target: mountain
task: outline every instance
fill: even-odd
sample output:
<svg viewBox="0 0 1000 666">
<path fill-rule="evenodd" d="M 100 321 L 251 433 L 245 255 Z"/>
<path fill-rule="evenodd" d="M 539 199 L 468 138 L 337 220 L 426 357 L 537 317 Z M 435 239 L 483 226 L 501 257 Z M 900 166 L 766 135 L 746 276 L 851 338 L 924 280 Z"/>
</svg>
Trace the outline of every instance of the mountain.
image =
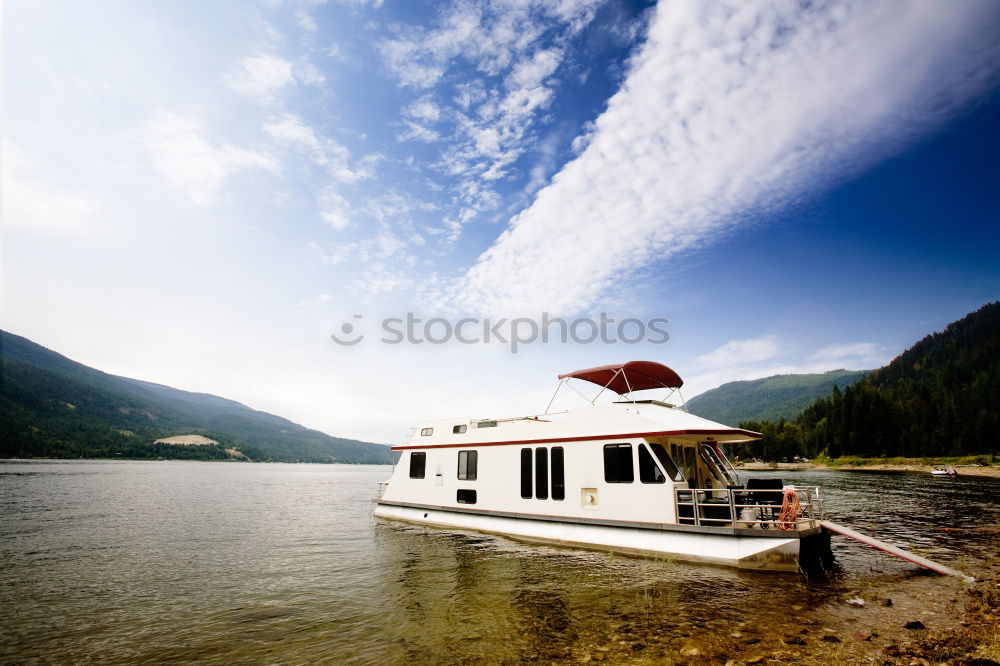
<svg viewBox="0 0 1000 666">
<path fill-rule="evenodd" d="M 777 421 L 781 419 L 792 420 L 803 410 L 819 398 L 828 396 L 836 385 L 842 390 L 867 375 L 870 370 L 852 371 L 840 369 L 821 374 L 798 374 L 778 375 L 756 380 L 730 382 L 701 394 L 687 401 L 688 410 L 697 415 L 726 425 L 736 425 L 745 421 Z"/>
<path fill-rule="evenodd" d="M 843 455 L 927 457 L 985 453 L 995 451 L 1000 419 L 1000 302 L 993 302 L 947 326 L 943 331 L 926 336 L 891 362 L 842 392 L 838 390 L 805 409 L 796 422 L 804 451 L 824 452 L 831 457 Z"/>
<path fill-rule="evenodd" d="M 391 452 L 387 446 L 332 436 L 215 395 L 187 392 L 159 384 L 107 374 L 76 362 L 12 333 L 0 332 L 0 457 L 97 457 L 225 459 L 231 456 L 224 449 L 235 449 L 253 460 L 364 463 L 391 463 Z M 218 442 L 219 446 L 178 446 L 154 443 L 156 439 L 189 434 L 203 435 Z"/>
</svg>

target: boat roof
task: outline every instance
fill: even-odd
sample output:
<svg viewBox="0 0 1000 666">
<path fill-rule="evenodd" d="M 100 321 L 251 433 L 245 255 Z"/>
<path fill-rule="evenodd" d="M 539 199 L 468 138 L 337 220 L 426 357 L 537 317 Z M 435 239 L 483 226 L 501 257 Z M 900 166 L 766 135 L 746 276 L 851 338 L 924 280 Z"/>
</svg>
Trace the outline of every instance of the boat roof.
<svg viewBox="0 0 1000 666">
<path fill-rule="evenodd" d="M 714 441 L 725 444 L 743 443 L 762 438 L 760 433 L 723 425 L 656 401 L 623 401 L 601 405 L 588 405 L 558 414 L 489 420 L 461 418 L 426 421 L 416 428 L 406 444 L 394 446 L 392 450 L 458 447 L 582 442 L 596 440 L 627 438 L 668 438 L 686 441 Z"/>
<path fill-rule="evenodd" d="M 660 363 L 649 361 L 631 361 L 623 363 L 601 366 L 576 371 L 557 376 L 560 380 L 572 378 L 581 379 L 611 390 L 619 394 L 624 394 L 640 390 L 661 388 L 676 389 L 683 385 L 683 381 L 675 371 Z"/>
</svg>

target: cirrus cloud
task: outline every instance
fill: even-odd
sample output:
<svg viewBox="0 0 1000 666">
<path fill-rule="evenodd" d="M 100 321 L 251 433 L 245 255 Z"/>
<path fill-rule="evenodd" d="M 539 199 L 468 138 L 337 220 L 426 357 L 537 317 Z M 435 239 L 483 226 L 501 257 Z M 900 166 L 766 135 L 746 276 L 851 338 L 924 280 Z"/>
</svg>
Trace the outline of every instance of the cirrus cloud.
<svg viewBox="0 0 1000 666">
<path fill-rule="evenodd" d="M 542 311 L 569 313 L 584 309 L 638 268 L 710 242 L 733 227 L 747 224 L 812 196 L 879 161 L 942 124 L 1000 81 L 1000 4 L 987 0 L 970 0 L 941 11 L 941 4 L 928 1 L 871 3 L 851 0 L 807 5 L 795 0 L 777 0 L 765 4 L 673 2 L 659 4 L 645 45 L 633 60 L 624 84 L 589 131 L 580 156 L 565 165 L 458 283 L 453 298 L 469 309 L 499 313 Z"/>
</svg>

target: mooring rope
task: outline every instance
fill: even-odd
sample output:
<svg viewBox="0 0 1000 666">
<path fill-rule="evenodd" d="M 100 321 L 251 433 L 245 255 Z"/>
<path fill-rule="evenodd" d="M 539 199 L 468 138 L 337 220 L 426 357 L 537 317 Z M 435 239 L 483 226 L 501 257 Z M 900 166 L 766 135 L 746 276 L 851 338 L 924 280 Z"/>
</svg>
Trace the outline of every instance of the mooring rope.
<svg viewBox="0 0 1000 666">
<path fill-rule="evenodd" d="M 784 492 L 782 504 L 777 527 L 780 530 L 784 530 L 788 531 L 797 529 L 797 520 L 802 512 L 800 501 L 795 488 L 786 488 Z"/>
</svg>

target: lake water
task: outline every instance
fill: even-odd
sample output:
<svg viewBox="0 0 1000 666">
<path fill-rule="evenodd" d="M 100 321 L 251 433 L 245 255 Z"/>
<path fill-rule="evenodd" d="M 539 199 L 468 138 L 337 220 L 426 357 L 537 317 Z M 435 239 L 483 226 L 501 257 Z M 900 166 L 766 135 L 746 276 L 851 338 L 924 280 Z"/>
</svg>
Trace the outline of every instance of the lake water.
<svg viewBox="0 0 1000 666">
<path fill-rule="evenodd" d="M 765 622 L 794 604 L 812 608 L 857 585 L 905 580 L 917 574 L 912 566 L 835 537 L 834 549 L 841 572 L 825 581 L 521 544 L 499 537 L 402 526 L 370 519 L 371 497 L 391 468 L 376 466 L 104 461 L 14 461 L 0 464 L 0 662 L 76 662 L 325 663 L 502 663 L 580 661 L 597 649 L 654 661 L 672 653 L 685 638 L 727 630 L 739 621 Z M 816 471 L 782 473 L 786 482 L 825 487 L 828 517 L 959 568 L 975 567 L 979 559 L 996 554 L 1000 480 L 974 477 L 936 478 L 921 474 Z"/>
</svg>

